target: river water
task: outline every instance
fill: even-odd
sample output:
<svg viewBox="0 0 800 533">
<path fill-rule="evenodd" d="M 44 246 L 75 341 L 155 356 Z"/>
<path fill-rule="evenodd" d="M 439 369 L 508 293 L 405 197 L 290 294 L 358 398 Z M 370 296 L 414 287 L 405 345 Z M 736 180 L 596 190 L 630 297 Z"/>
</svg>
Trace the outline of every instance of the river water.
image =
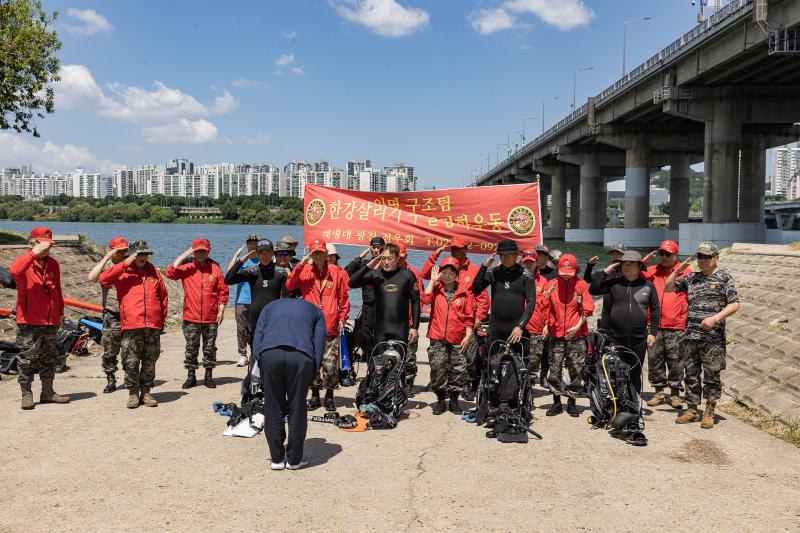
<svg viewBox="0 0 800 533">
<path fill-rule="evenodd" d="M 303 226 L 212 224 L 175 224 L 51 222 L 47 224 L 55 235 L 83 235 L 89 240 L 104 246 L 115 236 L 123 236 L 130 241 L 145 240 L 154 252 L 151 262 L 160 267 L 165 267 L 173 261 L 175 257 L 190 246 L 193 239 L 200 237 L 208 239 L 211 244 L 211 256 L 225 269 L 233 254 L 244 242 L 248 235 L 253 233 L 276 242 L 287 234 L 303 243 Z M 575 254 L 579 264 L 583 265 L 590 256 L 597 255 L 604 259 L 604 250 L 601 246 L 571 243 L 567 245 L 562 241 L 546 241 L 548 247 Z M 41 224 L 36 222 L 0 221 L 0 228 L 26 234 L 34 227 Z M 362 246 L 340 245 L 337 249 L 342 259 L 339 263 L 343 266 L 363 250 Z M 408 262 L 419 269 L 429 255 L 430 251 L 409 250 Z M 354 305 L 360 303 L 360 291 L 352 291 L 351 296 Z M 470 259 L 479 264 L 485 256 L 471 254 Z M 300 256 L 303 248 L 298 246 Z"/>
</svg>

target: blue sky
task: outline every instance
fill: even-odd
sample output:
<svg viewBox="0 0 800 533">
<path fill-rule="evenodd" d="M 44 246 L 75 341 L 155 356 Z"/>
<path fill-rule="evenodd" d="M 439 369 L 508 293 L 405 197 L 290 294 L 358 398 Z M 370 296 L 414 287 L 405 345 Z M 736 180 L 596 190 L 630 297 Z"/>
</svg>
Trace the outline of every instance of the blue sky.
<svg viewBox="0 0 800 533">
<path fill-rule="evenodd" d="M 525 123 L 527 137 L 541 132 L 541 102 L 544 98 L 546 127 L 569 112 L 575 68 L 595 67 L 578 75 L 577 105 L 614 82 L 622 72 L 622 21 L 647 16 L 653 19 L 628 25 L 628 69 L 634 67 L 694 25 L 697 11 L 688 0 L 394 0 L 152 1 L 44 1 L 46 9 L 60 11 L 57 27 L 62 41 L 62 81 L 57 88 L 57 111 L 38 123 L 41 139 L 0 132 L 0 166 L 33 163 L 36 171 L 66 170 L 76 165 L 107 171 L 120 164 L 163 163 L 174 157 L 187 157 L 196 162 L 266 162 L 281 165 L 292 159 L 327 159 L 340 168 L 350 159 L 370 159 L 379 167 L 401 161 L 414 165 L 425 186 L 460 186 L 489 156 L 494 163 L 498 144 L 519 139 L 523 118 L 538 117 Z"/>
</svg>

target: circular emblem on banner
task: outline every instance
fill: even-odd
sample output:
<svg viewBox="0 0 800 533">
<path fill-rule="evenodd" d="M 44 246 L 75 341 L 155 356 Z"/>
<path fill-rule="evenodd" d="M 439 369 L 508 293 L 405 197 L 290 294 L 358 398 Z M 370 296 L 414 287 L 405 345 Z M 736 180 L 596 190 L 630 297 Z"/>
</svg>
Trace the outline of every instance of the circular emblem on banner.
<svg viewBox="0 0 800 533">
<path fill-rule="evenodd" d="M 324 217 L 326 210 L 326 205 L 321 199 L 314 199 L 307 205 L 305 216 L 305 220 L 308 225 L 313 226 L 320 222 Z"/>
<path fill-rule="evenodd" d="M 525 206 L 516 206 L 509 212 L 507 220 L 509 227 L 514 234 L 518 236 L 527 236 L 535 229 L 535 217 L 533 211 L 529 208 Z"/>
</svg>

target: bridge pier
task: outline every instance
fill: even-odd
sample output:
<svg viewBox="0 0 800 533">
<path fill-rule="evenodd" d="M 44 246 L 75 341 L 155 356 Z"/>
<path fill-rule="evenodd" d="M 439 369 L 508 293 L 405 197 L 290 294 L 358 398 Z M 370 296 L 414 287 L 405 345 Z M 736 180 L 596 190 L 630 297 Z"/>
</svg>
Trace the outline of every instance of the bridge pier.
<svg viewBox="0 0 800 533">
<path fill-rule="evenodd" d="M 675 231 L 679 230 L 679 224 L 688 222 L 689 218 L 690 164 L 689 154 L 678 154 L 672 159 L 670 167 L 670 180 L 669 229 Z"/>
<path fill-rule="evenodd" d="M 626 148 L 625 197 L 625 229 L 647 228 L 649 224 L 649 180 L 650 176 L 649 159 L 649 151 L 642 136 L 633 136 L 631 146 Z"/>
<path fill-rule="evenodd" d="M 569 220 L 569 225 L 570 229 L 581 228 L 581 204 L 582 206 L 580 191 L 580 181 L 579 177 L 570 177 L 569 182 L 570 215 Z"/>
<path fill-rule="evenodd" d="M 553 233 L 562 235 L 566 227 L 566 206 L 567 184 L 567 173 L 566 166 L 560 164 L 555 166 L 554 170 L 552 174 L 551 196 L 550 228 Z"/>
<path fill-rule="evenodd" d="M 738 101 L 732 98 L 714 99 L 711 105 L 711 120 L 705 122 L 705 162 L 704 223 L 725 223 L 736 222 L 738 218 L 738 198 L 739 150 L 742 140 Z"/>
<path fill-rule="evenodd" d="M 741 151 L 739 211 L 739 221 L 747 223 L 763 223 L 765 211 L 765 194 L 766 156 L 763 142 L 753 142 L 742 146 Z"/>
</svg>

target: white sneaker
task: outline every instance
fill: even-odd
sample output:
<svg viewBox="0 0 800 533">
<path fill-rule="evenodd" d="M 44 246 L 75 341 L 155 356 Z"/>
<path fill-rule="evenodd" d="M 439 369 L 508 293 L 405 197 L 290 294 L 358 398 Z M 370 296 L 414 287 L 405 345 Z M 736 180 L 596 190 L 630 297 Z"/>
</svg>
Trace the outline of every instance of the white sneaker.
<svg viewBox="0 0 800 533">
<path fill-rule="evenodd" d="M 236 366 L 238 367 L 242 367 L 246 366 L 248 362 L 248 358 L 246 357 L 247 356 L 241 355 Z"/>
<path fill-rule="evenodd" d="M 280 470 L 284 470 L 287 466 L 286 462 L 284 461 L 282 462 L 276 463 L 270 462 L 270 467 L 271 469 L 276 471 Z"/>
<path fill-rule="evenodd" d="M 298 470 L 305 467 L 310 463 L 307 459 L 302 459 L 299 464 L 295 465 L 292 465 L 287 462 L 286 465 L 286 469 L 291 470 Z"/>
</svg>

